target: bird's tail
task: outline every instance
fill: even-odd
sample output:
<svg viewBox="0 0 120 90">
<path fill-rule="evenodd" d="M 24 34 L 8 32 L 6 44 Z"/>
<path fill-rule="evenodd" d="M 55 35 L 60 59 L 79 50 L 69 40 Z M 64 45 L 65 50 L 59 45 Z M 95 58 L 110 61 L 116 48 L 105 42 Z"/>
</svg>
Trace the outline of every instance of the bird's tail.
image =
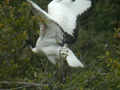
<svg viewBox="0 0 120 90">
<path fill-rule="evenodd" d="M 70 67 L 82 67 L 83 69 L 84 66 L 74 54 L 68 47 L 68 53 L 66 59 L 67 62 Z"/>
</svg>

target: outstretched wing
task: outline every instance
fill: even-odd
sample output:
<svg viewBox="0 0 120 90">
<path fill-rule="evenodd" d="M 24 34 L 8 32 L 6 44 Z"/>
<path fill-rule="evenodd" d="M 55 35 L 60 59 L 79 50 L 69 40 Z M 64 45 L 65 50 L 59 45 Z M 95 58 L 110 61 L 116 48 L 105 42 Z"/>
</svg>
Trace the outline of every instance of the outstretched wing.
<svg viewBox="0 0 120 90">
<path fill-rule="evenodd" d="M 33 13 L 36 15 L 40 17 L 40 21 L 41 19 L 43 20 L 41 21 L 40 22 L 40 37 L 43 38 L 45 36 L 50 36 L 51 35 L 52 38 L 53 36 L 52 37 L 53 34 L 56 35 L 56 31 L 58 36 L 55 38 L 60 37 L 58 38 L 63 38 L 63 34 L 62 36 L 63 32 L 62 33 L 63 29 L 60 27 L 61 26 L 57 24 L 52 17 L 37 5 L 37 4 L 30 0 L 27 0 L 32 6 L 33 7 L 35 12 Z M 49 35 L 47 35 L 48 33 Z"/>
<path fill-rule="evenodd" d="M 76 23 L 78 15 L 80 15 L 88 9 L 91 5 L 91 1 L 89 0 L 73 0 L 75 1 L 71 0 L 53 0 L 48 6 L 48 11 L 49 15 L 51 15 L 56 22 L 63 28 L 65 32 L 73 36 L 75 35 L 73 35 L 75 31 L 73 30 L 76 30 L 77 23 Z"/>
<path fill-rule="evenodd" d="M 84 65 L 82 63 L 75 55 L 72 51 L 72 50 L 68 48 L 67 44 L 64 44 L 64 47 L 59 48 L 60 54 L 61 57 L 65 58 L 65 59 L 70 67 L 82 67 L 83 69 Z"/>
<path fill-rule="evenodd" d="M 68 47 L 68 51 L 66 59 L 67 62 L 70 67 L 82 67 L 83 69 L 84 66 L 80 61 Z"/>
<path fill-rule="evenodd" d="M 71 5 L 71 9 L 73 10 L 75 15 L 77 16 L 83 14 L 87 9 L 91 7 L 91 0 L 75 0 L 73 3 L 73 5 Z"/>
<path fill-rule="evenodd" d="M 33 14 L 39 15 L 42 19 L 50 21 L 53 21 L 54 22 L 53 18 L 47 13 L 37 5 L 37 4 L 30 0 L 27 0 L 27 2 L 29 2 L 32 6 L 36 12 Z"/>
<path fill-rule="evenodd" d="M 28 0 L 27 0 L 33 7 L 34 8 L 36 12 L 34 13 L 39 16 L 40 16 L 40 18 L 44 19 L 44 23 L 42 22 L 41 21 L 40 28 L 40 35 L 36 43 L 36 44 L 35 48 L 32 48 L 32 51 L 36 53 L 38 53 L 43 52 L 53 64 L 56 64 L 56 58 L 58 58 L 59 54 L 58 48 L 59 48 L 62 43 L 63 45 L 63 34 L 62 30 L 63 31 L 62 29 L 51 17 L 36 4 L 32 1 Z"/>
</svg>

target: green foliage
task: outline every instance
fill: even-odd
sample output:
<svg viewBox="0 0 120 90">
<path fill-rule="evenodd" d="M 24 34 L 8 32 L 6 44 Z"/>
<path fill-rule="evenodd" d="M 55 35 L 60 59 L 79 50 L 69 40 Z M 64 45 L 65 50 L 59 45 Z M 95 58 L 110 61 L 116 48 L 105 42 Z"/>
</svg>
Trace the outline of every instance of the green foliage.
<svg viewBox="0 0 120 90">
<path fill-rule="evenodd" d="M 31 10 L 31 6 L 24 0 L 1 0 L 0 3 L 0 89 L 8 89 L 15 90 L 19 87 L 22 88 L 19 90 L 120 90 L 120 11 L 120 0 L 94 0 L 93 7 L 89 10 L 91 13 L 86 12 L 80 19 L 80 24 L 81 24 L 79 32 L 79 36 L 77 41 L 75 45 L 71 46 L 72 49 L 85 65 L 85 68 L 81 69 L 82 68 L 71 68 L 66 65 L 63 66 L 64 71 L 60 72 L 60 68 L 51 64 L 49 62 L 44 54 L 40 54 L 40 55 L 32 53 L 32 51 L 26 45 L 26 40 L 32 40 L 32 43 L 35 44 L 35 40 L 39 33 L 39 28 L 38 21 L 36 17 L 32 15 Z M 14 83 L 10 84 L 6 83 L 2 83 L 2 81 L 23 82 L 33 83 L 35 82 L 40 84 L 40 86 L 36 86 L 32 85 L 27 87 L 27 85 Z M 46 10 L 47 6 L 46 6 L 50 0 L 49 1 L 45 0 L 39 0 L 35 2 L 37 2 L 42 8 Z"/>
</svg>

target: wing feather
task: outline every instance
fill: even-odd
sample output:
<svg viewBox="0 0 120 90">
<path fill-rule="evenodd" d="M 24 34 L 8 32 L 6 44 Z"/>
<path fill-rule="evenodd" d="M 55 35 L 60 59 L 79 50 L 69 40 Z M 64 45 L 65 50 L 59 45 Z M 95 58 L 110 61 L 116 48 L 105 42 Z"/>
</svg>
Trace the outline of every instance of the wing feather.
<svg viewBox="0 0 120 90">
<path fill-rule="evenodd" d="M 73 8 L 74 13 L 76 16 L 80 15 L 86 11 L 87 9 L 91 7 L 91 1 L 89 0 L 75 0 L 75 1 L 71 7 L 72 10 Z"/>
<path fill-rule="evenodd" d="M 88 9 L 91 5 L 91 1 L 87 0 L 75 0 L 74 2 L 71 0 L 60 0 L 62 1 L 53 0 L 48 6 L 48 14 L 52 16 L 54 20 L 55 21 L 62 27 L 65 32 L 73 36 L 74 36 L 73 33 L 74 35 L 74 30 L 76 30 L 77 23 L 76 23 L 78 15 L 80 15 Z"/>
<path fill-rule="evenodd" d="M 57 34 L 60 35 L 58 36 L 62 38 L 64 36 L 62 35 L 61 35 L 63 30 L 61 26 L 57 24 L 51 16 L 37 5 L 37 4 L 30 0 L 27 0 L 32 6 L 36 12 L 35 14 L 36 14 L 43 20 L 45 21 L 43 22 L 40 21 L 40 34 L 41 38 L 43 38 L 46 31 L 47 33 L 45 34 L 49 33 L 49 35 L 47 36 L 49 36 L 55 33 L 56 32 L 61 32 Z M 46 30 L 44 33 L 43 29 L 45 29 Z M 47 30 L 47 29 L 48 29 L 49 30 Z"/>
<path fill-rule="evenodd" d="M 29 0 L 26 1 L 29 2 L 31 4 L 34 9 L 35 11 L 36 9 L 36 13 L 35 14 L 39 15 L 42 19 L 50 21 L 52 21 L 50 20 L 54 21 L 52 17 L 46 12 L 35 3 L 33 1 Z"/>
</svg>

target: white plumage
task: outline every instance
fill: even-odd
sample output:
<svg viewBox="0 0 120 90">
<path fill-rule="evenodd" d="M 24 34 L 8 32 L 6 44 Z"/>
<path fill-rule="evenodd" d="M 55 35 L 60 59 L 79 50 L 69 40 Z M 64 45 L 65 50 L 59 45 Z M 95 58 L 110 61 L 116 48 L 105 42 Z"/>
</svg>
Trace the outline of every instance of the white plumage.
<svg viewBox="0 0 120 90">
<path fill-rule="evenodd" d="M 74 38 L 74 31 L 76 27 L 76 24 L 77 16 L 82 14 L 85 11 L 91 6 L 91 2 L 88 0 L 53 0 L 48 6 L 48 13 L 47 13 L 43 10 L 36 4 L 33 2 L 29 0 L 27 0 L 33 7 L 37 12 L 36 11 L 37 16 L 39 14 L 41 18 L 43 18 L 45 21 L 44 25 L 41 21 L 40 26 L 40 36 L 37 41 L 35 48 L 32 48 L 32 51 L 38 53 L 42 52 L 45 53 L 49 60 L 54 64 L 56 64 L 58 59 L 59 60 L 60 60 L 60 56 L 64 57 L 65 54 L 66 56 L 66 60 L 69 66 L 74 67 L 84 67 L 84 66 L 74 54 L 68 47 L 67 42 L 65 42 L 66 37 L 64 37 L 65 32 L 66 33 L 70 36 Z"/>
<path fill-rule="evenodd" d="M 49 4 L 48 5 L 48 11 L 49 15 L 53 17 L 53 18 L 64 30 L 66 32 L 71 35 L 73 35 L 74 29 L 76 28 L 76 24 L 77 16 L 82 14 L 84 12 L 91 6 L 91 2 L 88 0 L 73 0 L 75 1 L 71 0 L 54 0 Z"/>
</svg>

